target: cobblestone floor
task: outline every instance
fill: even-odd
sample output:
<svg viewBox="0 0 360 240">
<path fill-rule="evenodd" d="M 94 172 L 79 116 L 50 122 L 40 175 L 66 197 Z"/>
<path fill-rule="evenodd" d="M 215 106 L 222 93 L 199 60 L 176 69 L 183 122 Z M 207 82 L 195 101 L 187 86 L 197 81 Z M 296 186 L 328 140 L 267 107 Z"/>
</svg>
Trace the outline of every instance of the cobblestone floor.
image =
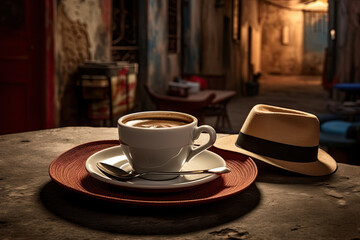
<svg viewBox="0 0 360 240">
<path fill-rule="evenodd" d="M 249 97 L 239 96 L 234 97 L 228 104 L 228 112 L 232 126 L 232 129 L 235 133 L 239 131 L 249 112 L 253 106 L 260 103 L 295 109 L 312 113 L 316 115 L 319 114 L 326 113 L 326 104 L 329 99 L 329 93 L 322 88 L 320 76 L 277 76 L 271 75 L 261 77 L 259 81 L 260 86 L 258 95 Z M 214 118 L 208 118 L 206 122 L 212 125 L 214 121 Z"/>
</svg>

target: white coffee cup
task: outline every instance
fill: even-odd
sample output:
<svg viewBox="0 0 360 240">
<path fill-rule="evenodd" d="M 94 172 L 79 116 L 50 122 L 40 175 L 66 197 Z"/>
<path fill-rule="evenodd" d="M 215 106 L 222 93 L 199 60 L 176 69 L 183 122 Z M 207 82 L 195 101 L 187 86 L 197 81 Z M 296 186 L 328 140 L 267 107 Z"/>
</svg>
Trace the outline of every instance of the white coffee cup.
<svg viewBox="0 0 360 240">
<path fill-rule="evenodd" d="M 196 155 L 210 147 L 216 141 L 216 132 L 212 127 L 207 125 L 197 126 L 198 121 L 194 116 L 184 113 L 168 111 L 149 111 L 147 112 L 140 112 L 129 114 L 118 119 L 118 126 L 119 140 L 124 153 L 133 169 L 138 173 L 153 171 L 171 171 L 178 172 L 186 162 L 190 161 Z M 210 136 L 208 142 L 200 146 L 194 146 L 194 141 L 199 137 L 201 132 L 206 132 Z M 157 180 L 163 180 L 177 177 L 177 175 L 167 175 L 163 176 L 157 175 L 145 175 L 146 179 Z"/>
</svg>

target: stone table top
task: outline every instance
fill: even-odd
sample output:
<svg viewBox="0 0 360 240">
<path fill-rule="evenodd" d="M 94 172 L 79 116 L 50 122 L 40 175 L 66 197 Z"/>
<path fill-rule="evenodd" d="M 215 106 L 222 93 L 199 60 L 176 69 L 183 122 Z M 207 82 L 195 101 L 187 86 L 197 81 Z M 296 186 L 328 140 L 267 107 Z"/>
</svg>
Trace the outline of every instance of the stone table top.
<svg viewBox="0 0 360 240">
<path fill-rule="evenodd" d="M 117 140 L 117 128 L 68 127 L 5 135 L 0 135 L 0 239 L 7 239 L 328 239 L 360 239 L 360 167 L 340 163 L 336 173 L 326 177 L 308 177 L 294 174 L 257 162 L 259 172 L 256 181 L 244 191 L 230 198 L 202 205 L 178 208 L 149 208 L 102 201 L 77 194 L 63 188 L 51 181 L 48 172 L 49 164 L 62 153 L 80 144 L 98 140 Z"/>
</svg>

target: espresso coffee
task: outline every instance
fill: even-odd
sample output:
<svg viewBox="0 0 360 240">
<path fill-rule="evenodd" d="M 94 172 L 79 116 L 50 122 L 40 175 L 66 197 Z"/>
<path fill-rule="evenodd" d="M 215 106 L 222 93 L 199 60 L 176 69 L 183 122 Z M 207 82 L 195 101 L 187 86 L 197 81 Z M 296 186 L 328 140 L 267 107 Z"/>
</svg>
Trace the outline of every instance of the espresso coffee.
<svg viewBox="0 0 360 240">
<path fill-rule="evenodd" d="M 135 120 L 130 120 L 125 123 L 126 125 L 135 127 L 146 128 L 169 128 L 173 127 L 182 126 L 187 124 L 190 122 L 187 122 L 175 119 L 133 119 Z"/>
<path fill-rule="evenodd" d="M 120 117 L 118 121 L 118 126 L 119 142 L 126 157 L 130 165 L 138 173 L 153 171 L 172 172 L 177 172 L 181 170 L 184 164 L 212 145 L 216 139 L 216 132 L 212 127 L 207 125 L 197 126 L 198 120 L 193 116 L 185 113 L 170 111 L 147 111 L 141 112 L 133 113 Z M 192 143 L 204 132 L 208 133 L 210 137 L 207 143 L 195 147 Z M 145 175 L 144 178 L 151 180 L 168 180 L 176 177 L 179 175 L 164 175 L 162 176 L 154 174 L 155 175 Z"/>
</svg>

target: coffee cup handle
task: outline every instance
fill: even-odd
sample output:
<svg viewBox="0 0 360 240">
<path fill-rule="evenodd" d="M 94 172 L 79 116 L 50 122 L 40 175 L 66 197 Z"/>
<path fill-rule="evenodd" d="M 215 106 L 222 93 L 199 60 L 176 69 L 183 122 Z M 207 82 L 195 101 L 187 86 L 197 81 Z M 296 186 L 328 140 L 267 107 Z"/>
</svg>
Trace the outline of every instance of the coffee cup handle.
<svg viewBox="0 0 360 240">
<path fill-rule="evenodd" d="M 212 127 L 208 125 L 201 125 L 203 126 L 196 127 L 194 130 L 193 136 L 193 140 L 195 140 L 199 137 L 202 132 L 204 132 L 208 133 L 210 138 L 209 138 L 208 142 L 195 148 L 191 150 L 188 156 L 186 161 L 189 161 L 195 156 L 201 152 L 205 150 L 214 144 L 216 140 L 216 132 L 213 127 Z"/>
</svg>

